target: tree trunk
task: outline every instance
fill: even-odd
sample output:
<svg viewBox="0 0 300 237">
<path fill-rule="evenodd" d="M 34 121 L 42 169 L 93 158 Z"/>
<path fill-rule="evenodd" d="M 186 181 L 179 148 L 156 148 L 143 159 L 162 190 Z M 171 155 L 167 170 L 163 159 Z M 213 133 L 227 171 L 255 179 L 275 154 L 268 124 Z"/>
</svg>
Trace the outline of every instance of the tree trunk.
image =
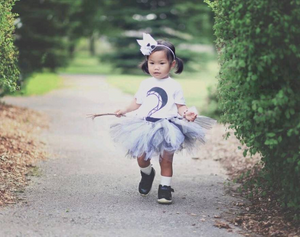
<svg viewBox="0 0 300 237">
<path fill-rule="evenodd" d="M 89 39 L 89 46 L 90 54 L 93 56 L 95 56 L 96 52 L 95 51 L 95 34 L 92 34 Z"/>
</svg>

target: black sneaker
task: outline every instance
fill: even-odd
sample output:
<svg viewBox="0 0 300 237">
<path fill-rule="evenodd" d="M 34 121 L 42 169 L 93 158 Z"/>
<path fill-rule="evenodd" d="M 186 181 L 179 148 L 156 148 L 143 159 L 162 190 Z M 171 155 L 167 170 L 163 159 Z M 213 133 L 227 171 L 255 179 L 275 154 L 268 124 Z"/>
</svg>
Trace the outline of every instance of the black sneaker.
<svg viewBox="0 0 300 237">
<path fill-rule="evenodd" d="M 174 189 L 171 188 L 171 186 L 165 186 L 159 185 L 158 194 L 158 203 L 163 204 L 171 204 L 172 202 L 172 196 L 171 192 L 174 192 Z"/>
<path fill-rule="evenodd" d="M 152 185 L 155 175 L 155 171 L 153 167 L 152 168 L 150 175 L 148 175 L 144 173 L 141 171 L 141 176 L 142 176 L 141 180 L 139 184 L 139 192 L 142 196 L 146 196 L 151 191 Z"/>
</svg>

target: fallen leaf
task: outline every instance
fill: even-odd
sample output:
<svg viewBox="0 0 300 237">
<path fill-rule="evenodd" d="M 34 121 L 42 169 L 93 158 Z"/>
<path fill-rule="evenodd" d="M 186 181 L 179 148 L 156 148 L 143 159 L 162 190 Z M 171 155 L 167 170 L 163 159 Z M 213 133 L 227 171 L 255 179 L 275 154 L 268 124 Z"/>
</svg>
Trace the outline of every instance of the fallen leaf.
<svg viewBox="0 0 300 237">
<path fill-rule="evenodd" d="M 215 222 L 214 226 L 220 228 L 220 229 L 223 228 L 227 229 L 231 229 L 231 227 L 226 223 L 219 221 L 215 221 Z"/>
</svg>

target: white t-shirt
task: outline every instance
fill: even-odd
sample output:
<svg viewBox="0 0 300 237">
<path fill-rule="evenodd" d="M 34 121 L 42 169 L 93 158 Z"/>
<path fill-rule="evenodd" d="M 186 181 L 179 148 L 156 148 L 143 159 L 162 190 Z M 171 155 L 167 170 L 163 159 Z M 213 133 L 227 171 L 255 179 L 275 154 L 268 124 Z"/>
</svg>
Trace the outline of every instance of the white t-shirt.
<svg viewBox="0 0 300 237">
<path fill-rule="evenodd" d="M 153 77 L 141 82 L 139 89 L 135 95 L 136 101 L 139 104 L 141 104 L 140 108 L 137 111 L 137 116 L 142 117 L 165 118 L 171 118 L 178 115 L 176 103 L 177 104 L 185 105 L 185 102 L 182 89 L 180 84 L 173 79 L 169 77 L 165 79 L 157 79 Z"/>
</svg>

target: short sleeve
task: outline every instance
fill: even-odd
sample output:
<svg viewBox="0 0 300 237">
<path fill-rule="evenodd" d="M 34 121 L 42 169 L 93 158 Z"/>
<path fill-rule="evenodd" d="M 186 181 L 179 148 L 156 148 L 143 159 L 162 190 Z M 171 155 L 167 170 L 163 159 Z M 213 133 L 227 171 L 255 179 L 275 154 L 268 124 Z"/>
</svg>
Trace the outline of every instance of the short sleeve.
<svg viewBox="0 0 300 237">
<path fill-rule="evenodd" d="M 138 104 L 142 104 L 144 100 L 144 92 L 143 94 L 144 89 L 143 82 L 142 83 L 141 82 L 138 90 L 135 95 L 137 105 Z"/>
<path fill-rule="evenodd" d="M 177 104 L 183 105 L 187 104 L 185 102 L 183 91 L 180 85 L 178 83 L 178 87 L 177 85 L 176 90 L 174 96 L 174 102 Z"/>
</svg>

